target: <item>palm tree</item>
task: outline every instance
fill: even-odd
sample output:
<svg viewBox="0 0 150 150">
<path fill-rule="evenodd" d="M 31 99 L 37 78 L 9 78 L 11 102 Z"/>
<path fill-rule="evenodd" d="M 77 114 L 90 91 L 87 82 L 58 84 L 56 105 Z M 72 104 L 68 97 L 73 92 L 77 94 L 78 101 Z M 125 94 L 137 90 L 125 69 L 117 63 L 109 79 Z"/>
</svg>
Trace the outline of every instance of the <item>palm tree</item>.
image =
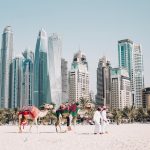
<svg viewBox="0 0 150 150">
<path fill-rule="evenodd" d="M 129 107 L 125 107 L 122 112 L 123 117 L 126 119 L 128 119 L 129 123 L 130 123 L 135 119 L 136 115 L 136 111 L 134 107 L 130 107 L 129 109 Z"/>
<path fill-rule="evenodd" d="M 120 109 L 114 109 L 112 113 L 113 117 L 113 118 L 117 124 L 118 126 L 121 122 L 122 116 L 122 111 L 121 113 Z"/>
<path fill-rule="evenodd" d="M 141 107 L 137 109 L 137 113 L 136 118 L 137 121 L 143 122 L 147 116 L 147 114 L 145 110 Z"/>
</svg>

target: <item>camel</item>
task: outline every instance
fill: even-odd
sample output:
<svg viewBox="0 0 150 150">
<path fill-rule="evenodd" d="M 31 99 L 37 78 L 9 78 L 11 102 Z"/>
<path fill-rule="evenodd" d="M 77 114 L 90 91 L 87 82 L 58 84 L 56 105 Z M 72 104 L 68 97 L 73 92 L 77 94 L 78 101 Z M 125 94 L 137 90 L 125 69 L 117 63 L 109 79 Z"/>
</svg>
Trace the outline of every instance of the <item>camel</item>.
<svg viewBox="0 0 150 150">
<path fill-rule="evenodd" d="M 25 106 L 20 110 L 18 115 L 19 119 L 19 130 L 20 134 L 22 132 L 21 125 L 23 125 L 23 128 L 26 123 L 27 125 L 27 122 L 29 119 L 32 120 L 32 124 L 31 122 L 29 132 L 31 132 L 31 128 L 33 124 L 34 123 L 35 123 L 37 128 L 37 133 L 38 131 L 38 126 L 37 122 L 38 118 L 43 117 L 47 115 L 49 109 L 53 109 L 53 105 L 49 104 L 45 104 L 44 106 L 44 110 L 39 110 L 37 107 L 33 106 Z"/>
<path fill-rule="evenodd" d="M 58 128 L 59 128 L 59 131 L 62 132 L 63 132 L 61 128 L 61 124 L 67 120 L 67 130 L 70 131 L 71 129 L 71 122 L 75 127 L 77 118 L 78 110 L 78 105 L 75 103 L 71 104 L 61 104 L 59 108 L 59 109 L 56 110 L 56 112 L 57 120 L 55 124 L 56 132 L 58 132 Z M 66 130 L 65 131 L 66 133 Z"/>
</svg>

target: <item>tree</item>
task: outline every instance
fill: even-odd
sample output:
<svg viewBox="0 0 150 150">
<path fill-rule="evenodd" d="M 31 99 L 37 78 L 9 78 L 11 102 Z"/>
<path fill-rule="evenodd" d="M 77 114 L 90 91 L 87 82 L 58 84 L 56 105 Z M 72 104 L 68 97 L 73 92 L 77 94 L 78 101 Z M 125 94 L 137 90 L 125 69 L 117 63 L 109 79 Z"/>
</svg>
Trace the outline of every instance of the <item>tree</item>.
<svg viewBox="0 0 150 150">
<path fill-rule="evenodd" d="M 121 113 L 120 109 L 114 109 L 112 113 L 113 117 L 113 118 L 117 124 L 118 126 L 120 124 L 122 117 L 122 111 Z"/>
</svg>

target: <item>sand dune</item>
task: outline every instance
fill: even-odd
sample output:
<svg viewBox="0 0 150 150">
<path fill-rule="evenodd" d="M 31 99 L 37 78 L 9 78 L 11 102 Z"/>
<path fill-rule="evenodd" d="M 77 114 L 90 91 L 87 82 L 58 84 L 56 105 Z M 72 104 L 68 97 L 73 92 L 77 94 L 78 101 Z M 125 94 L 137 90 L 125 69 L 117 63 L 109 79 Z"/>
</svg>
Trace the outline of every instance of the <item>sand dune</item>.
<svg viewBox="0 0 150 150">
<path fill-rule="evenodd" d="M 39 126 L 39 133 L 36 132 L 36 128 L 34 125 L 32 129 L 32 133 L 28 133 L 29 126 L 26 126 L 23 132 L 24 133 L 18 133 L 18 127 L 16 126 L 0 126 L 0 150 L 150 150 L 150 124 L 126 124 L 122 125 L 109 125 L 109 134 L 99 135 L 95 135 L 93 134 L 93 130 L 94 126 L 88 125 L 83 125 L 85 126 L 80 125 L 76 126 L 75 131 L 76 132 L 73 131 L 65 133 L 56 133 L 55 130 L 54 126 Z M 63 128 L 65 129 L 65 125 Z"/>
</svg>

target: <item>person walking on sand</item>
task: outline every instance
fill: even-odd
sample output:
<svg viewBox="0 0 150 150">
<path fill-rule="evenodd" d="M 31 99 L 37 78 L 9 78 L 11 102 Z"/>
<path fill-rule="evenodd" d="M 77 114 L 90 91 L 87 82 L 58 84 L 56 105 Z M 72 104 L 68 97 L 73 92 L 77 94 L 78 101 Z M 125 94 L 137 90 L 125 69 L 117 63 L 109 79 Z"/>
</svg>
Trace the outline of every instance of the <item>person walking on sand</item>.
<svg viewBox="0 0 150 150">
<path fill-rule="evenodd" d="M 107 106 L 103 106 L 101 111 L 102 121 L 102 134 L 107 133 L 108 133 L 107 128 L 107 127 L 109 123 L 107 118 L 106 107 Z"/>
<path fill-rule="evenodd" d="M 102 119 L 101 112 L 100 114 L 101 109 L 102 108 L 98 107 L 94 114 L 93 119 L 93 120 L 95 123 L 94 134 L 100 134 L 101 132 L 101 124 L 100 123 Z"/>
</svg>

